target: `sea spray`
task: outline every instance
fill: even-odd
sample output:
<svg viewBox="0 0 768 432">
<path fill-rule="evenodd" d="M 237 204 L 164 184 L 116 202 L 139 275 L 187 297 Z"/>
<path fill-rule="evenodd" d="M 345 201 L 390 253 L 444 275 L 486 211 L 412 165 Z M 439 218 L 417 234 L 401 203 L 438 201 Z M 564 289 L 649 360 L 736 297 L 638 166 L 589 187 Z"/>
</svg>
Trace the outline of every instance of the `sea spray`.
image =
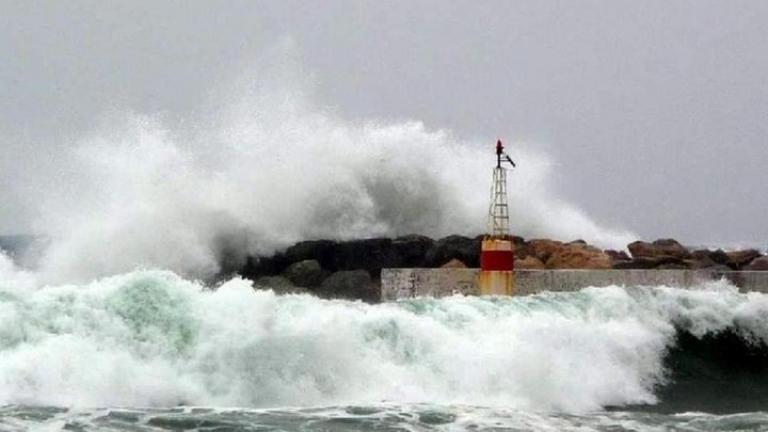
<svg viewBox="0 0 768 432">
<path fill-rule="evenodd" d="M 39 284 L 35 273 L 21 268 L 17 265 L 11 256 L 0 248 L 0 290 L 16 291 L 14 290 L 24 291 L 33 289 Z"/>
<path fill-rule="evenodd" d="M 394 121 L 352 121 L 335 116 L 330 109 L 314 104 L 295 65 L 286 65 L 280 52 L 225 90 L 217 89 L 197 116 L 182 119 L 142 113 L 114 113 L 91 131 L 72 141 L 55 172 L 45 173 L 50 182 L 24 196 L 39 215 L 33 224 L 36 231 L 50 236 L 51 243 L 38 262 L 41 279 L 49 283 L 83 282 L 140 268 L 168 269 L 189 277 L 207 278 L 219 272 L 222 265 L 237 267 L 248 253 L 269 253 L 300 240 L 322 238 L 343 239 L 418 233 L 438 237 L 453 234 L 475 235 L 484 231 L 495 136 L 489 141 L 456 137 L 450 131 L 432 128 L 416 120 Z M 532 144 L 518 143 L 510 136 L 508 150 L 521 163 L 510 176 L 512 227 L 517 235 L 571 239 L 584 238 L 599 246 L 623 248 L 635 235 L 601 226 L 577 208 L 559 199 L 552 187 L 556 174 L 553 160 Z"/>
<path fill-rule="evenodd" d="M 585 412 L 605 407 L 656 402 L 655 387 L 665 382 L 664 356 L 680 329 L 704 336 L 729 329 L 766 341 L 768 300 L 762 293 L 742 294 L 721 282 L 695 291 L 662 287 L 589 289 L 572 293 L 550 293 L 514 298 L 453 297 L 442 299 L 418 299 L 375 305 L 297 295 L 277 296 L 270 291 L 253 291 L 248 282 L 235 278 L 213 291 L 166 271 L 137 271 L 80 285 L 53 286 L 20 294 L 18 290 L 2 289 L 0 302 L 0 404 L 75 406 L 173 406 L 178 405 L 268 407 L 422 402 L 492 406 L 539 411 Z"/>
</svg>

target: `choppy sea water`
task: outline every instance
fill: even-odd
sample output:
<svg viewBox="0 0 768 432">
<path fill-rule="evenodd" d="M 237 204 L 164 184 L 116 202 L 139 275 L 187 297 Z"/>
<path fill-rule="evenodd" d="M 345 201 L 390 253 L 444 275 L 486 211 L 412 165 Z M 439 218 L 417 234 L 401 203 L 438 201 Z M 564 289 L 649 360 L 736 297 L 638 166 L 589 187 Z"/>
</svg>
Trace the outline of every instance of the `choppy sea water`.
<svg viewBox="0 0 768 432">
<path fill-rule="evenodd" d="M 381 404 L 374 406 L 290 409 L 231 409 L 188 407 L 169 409 L 127 409 L 115 408 L 93 409 L 69 409 L 49 407 L 31 407 L 9 406 L 0 410 L 0 428 L 5 431 L 51 430 L 80 431 L 351 431 L 618 431 L 752 431 L 768 429 L 768 413 L 758 412 L 723 415 L 700 413 L 663 414 L 622 411 L 574 414 L 536 413 L 494 408 L 463 406 L 406 405 Z"/>
<path fill-rule="evenodd" d="M 721 281 L 688 291 L 667 287 L 614 287 L 513 298 L 454 297 L 442 299 L 416 299 L 377 305 L 253 291 L 248 282 L 235 278 L 214 290 L 166 271 L 138 271 L 79 285 L 31 287 L 20 274 L 0 281 L 0 430 L 100 430 L 299 431 L 426 430 L 679 431 L 768 430 L 768 295 L 743 293 Z"/>
</svg>

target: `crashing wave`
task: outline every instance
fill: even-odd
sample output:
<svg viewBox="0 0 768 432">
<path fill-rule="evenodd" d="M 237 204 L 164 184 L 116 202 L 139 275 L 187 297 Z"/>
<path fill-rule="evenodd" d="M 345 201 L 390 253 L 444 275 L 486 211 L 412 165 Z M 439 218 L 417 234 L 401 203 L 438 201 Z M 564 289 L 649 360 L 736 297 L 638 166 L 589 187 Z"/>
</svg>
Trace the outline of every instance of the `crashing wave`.
<svg viewBox="0 0 768 432">
<path fill-rule="evenodd" d="M 682 333 L 704 343 L 729 331 L 743 347 L 764 347 L 768 340 L 768 296 L 757 293 L 744 294 L 721 282 L 692 291 L 664 287 L 594 288 L 572 293 L 547 293 L 526 297 L 504 298 L 454 297 L 442 299 L 418 299 L 375 305 L 341 301 L 329 301 L 301 295 L 276 296 L 270 291 L 254 292 L 247 281 L 234 278 L 214 291 L 166 271 L 138 271 L 79 285 L 52 286 L 33 291 L 1 286 L 0 298 L 0 404 L 20 404 L 70 406 L 173 406 L 179 404 L 214 406 L 270 407 L 279 406 L 333 406 L 383 402 L 469 404 L 531 410 L 581 412 L 616 406 L 657 403 L 672 379 L 679 378 L 669 357 L 686 355 L 691 340 L 678 345 Z"/>
</svg>

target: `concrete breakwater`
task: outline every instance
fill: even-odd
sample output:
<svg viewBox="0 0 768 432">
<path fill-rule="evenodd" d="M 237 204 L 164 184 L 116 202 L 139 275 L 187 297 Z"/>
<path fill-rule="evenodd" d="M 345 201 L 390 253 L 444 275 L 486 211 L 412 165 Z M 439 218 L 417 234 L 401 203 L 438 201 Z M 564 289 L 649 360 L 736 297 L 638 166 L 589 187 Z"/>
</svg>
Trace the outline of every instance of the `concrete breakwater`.
<svg viewBox="0 0 768 432">
<path fill-rule="evenodd" d="M 246 262 L 224 267 L 254 281 L 256 288 L 269 288 L 281 292 L 305 292 L 327 298 L 345 298 L 376 302 L 382 300 L 382 286 L 389 286 L 393 274 L 405 274 L 409 278 L 427 277 L 429 286 L 446 286 L 447 292 L 453 292 L 458 283 L 470 290 L 480 263 L 480 252 L 483 236 L 467 237 L 454 235 L 435 240 L 419 234 L 395 238 L 378 238 L 340 241 L 334 240 L 319 240 L 303 241 L 267 255 L 248 257 Z M 685 285 L 693 276 L 710 279 L 724 276 L 732 279 L 738 285 L 750 284 L 751 272 L 768 271 L 768 256 L 756 249 L 734 250 L 689 249 L 672 239 L 663 239 L 652 242 L 634 242 L 628 245 L 626 251 L 602 250 L 580 240 L 567 242 L 545 239 L 526 239 L 511 236 L 517 260 L 515 266 L 520 280 L 518 293 L 564 288 L 576 289 L 586 286 L 623 285 Z M 760 281 L 765 276 L 753 276 Z"/>
<path fill-rule="evenodd" d="M 576 291 L 587 287 L 624 286 L 668 286 L 682 288 L 693 288 L 713 280 L 726 279 L 744 292 L 768 292 L 768 271 L 721 271 L 699 270 L 518 270 L 516 274 L 516 294 L 523 295 L 533 294 L 545 291 Z M 479 275 L 479 269 L 456 268 L 452 269 L 383 269 L 381 276 L 381 297 L 382 301 L 425 296 L 440 297 L 456 294 L 475 295 L 479 294 L 477 282 Z"/>
</svg>

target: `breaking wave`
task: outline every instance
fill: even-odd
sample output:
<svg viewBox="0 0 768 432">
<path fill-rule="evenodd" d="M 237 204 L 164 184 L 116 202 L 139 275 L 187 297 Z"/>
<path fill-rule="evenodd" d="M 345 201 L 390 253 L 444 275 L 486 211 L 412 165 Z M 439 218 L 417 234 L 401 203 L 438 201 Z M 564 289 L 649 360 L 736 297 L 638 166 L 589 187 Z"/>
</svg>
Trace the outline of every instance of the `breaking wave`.
<svg viewBox="0 0 768 432">
<path fill-rule="evenodd" d="M 414 403 L 463 404 L 538 411 L 582 412 L 620 406 L 664 403 L 665 389 L 684 378 L 707 379 L 713 375 L 686 368 L 701 364 L 685 360 L 704 352 L 700 344 L 719 344 L 717 337 L 730 333 L 737 346 L 763 354 L 768 340 L 768 296 L 756 293 L 743 294 L 722 282 L 687 291 L 667 287 L 605 288 L 513 298 L 454 297 L 442 299 L 417 299 L 373 306 L 355 302 L 322 300 L 306 295 L 277 296 L 270 291 L 254 291 L 248 282 L 235 278 L 213 291 L 168 271 L 136 271 L 80 285 L 52 286 L 32 291 L 6 283 L 0 285 L 0 405 L 107 406 L 168 407 L 178 405 L 259 407 L 364 405 L 370 403 Z M 733 356 L 723 364 L 745 358 Z"/>
<path fill-rule="evenodd" d="M 323 238 L 344 239 L 417 233 L 439 237 L 454 233 L 475 235 L 484 231 L 495 136 L 485 140 L 461 139 L 444 130 L 434 130 L 417 121 L 348 121 L 313 102 L 300 66 L 279 52 L 232 85 L 213 89 L 210 103 L 188 118 L 136 113 L 114 113 L 88 134 L 72 141 L 55 172 L 47 173 L 50 181 L 25 195 L 39 214 L 33 228 L 50 237 L 50 245 L 36 263 L 41 279 L 50 283 L 82 282 L 140 268 L 169 269 L 185 276 L 206 278 L 220 271 L 222 265 L 237 266 L 249 252 L 267 253 L 303 239 Z M 513 230 L 526 237 L 583 238 L 600 246 L 623 247 L 635 236 L 599 225 L 575 207 L 557 199 L 548 180 L 555 174 L 548 157 L 528 144 L 510 142 L 509 151 L 520 162 L 510 178 Z"/>
</svg>

